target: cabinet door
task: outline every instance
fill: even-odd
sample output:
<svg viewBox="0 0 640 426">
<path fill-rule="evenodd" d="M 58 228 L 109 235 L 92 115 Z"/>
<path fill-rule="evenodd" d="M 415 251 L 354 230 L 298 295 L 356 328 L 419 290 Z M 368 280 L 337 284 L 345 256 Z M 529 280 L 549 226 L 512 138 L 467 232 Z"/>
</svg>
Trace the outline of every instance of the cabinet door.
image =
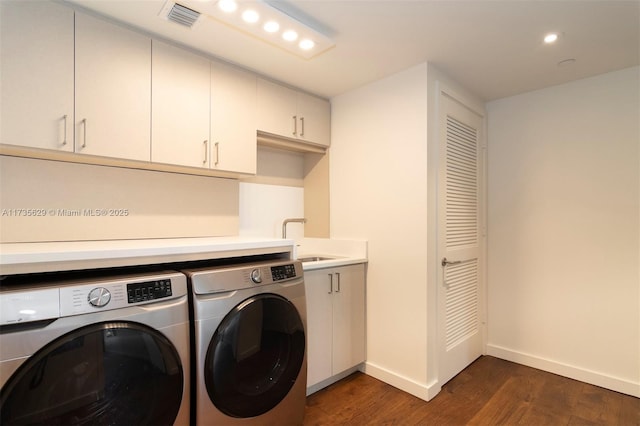
<svg viewBox="0 0 640 426">
<path fill-rule="evenodd" d="M 299 127 L 297 111 L 297 96 L 298 92 L 283 86 L 258 78 L 257 85 L 258 107 L 258 129 L 262 131 L 290 138 L 298 138 Z"/>
<path fill-rule="evenodd" d="M 298 138 L 306 141 L 328 146 L 330 145 L 330 103 L 326 100 L 303 93 L 299 93 L 298 96 Z"/>
<path fill-rule="evenodd" d="M 322 270 L 306 271 L 304 275 L 307 306 L 307 387 L 312 386 L 332 376 L 332 332 L 333 325 L 332 316 L 332 304 L 333 294 L 330 286 L 331 270 Z"/>
<path fill-rule="evenodd" d="M 72 9 L 55 3 L 40 1 L 4 1 L 0 1 L 0 49 L 2 56 L 0 63 L 0 143 L 68 151 L 73 151 L 74 35 L 74 13 Z"/>
<path fill-rule="evenodd" d="M 256 119 L 256 76 L 252 74 L 218 62 L 211 62 L 211 69 L 211 169 L 217 169 L 252 174 L 256 173 L 257 154 Z"/>
<path fill-rule="evenodd" d="M 359 264 L 334 269 L 333 318 L 333 347 L 332 374 L 337 374 L 365 361 L 365 287 L 364 264 Z"/>
<path fill-rule="evenodd" d="M 151 40 L 119 26 L 76 12 L 76 55 L 75 70 L 76 84 L 75 149 L 78 153 L 146 161 L 150 161 L 151 61 Z"/>
<path fill-rule="evenodd" d="M 210 148 L 209 133 L 210 113 L 210 64 L 208 59 L 159 41 L 153 40 L 152 45 L 152 131 L 151 160 L 155 162 L 197 167 L 209 167 L 208 153 Z"/>
</svg>

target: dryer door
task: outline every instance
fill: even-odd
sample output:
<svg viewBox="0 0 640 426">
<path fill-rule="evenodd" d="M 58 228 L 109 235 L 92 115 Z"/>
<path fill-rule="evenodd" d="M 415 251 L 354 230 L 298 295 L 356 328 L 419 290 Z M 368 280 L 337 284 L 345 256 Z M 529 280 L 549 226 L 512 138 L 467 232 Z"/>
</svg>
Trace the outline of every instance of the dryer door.
<svg viewBox="0 0 640 426">
<path fill-rule="evenodd" d="M 20 366 L 4 385 L 0 394 L 0 425 L 32 424 L 65 425 L 172 425 L 178 413 L 181 403 L 184 378 L 178 352 L 168 339 L 159 332 L 141 324 L 130 322 L 106 322 L 83 327 L 56 339 L 36 353 Z"/>
<path fill-rule="evenodd" d="M 258 416 L 268 411 L 280 403 L 291 389 L 300 373 L 303 364 L 305 351 L 305 337 L 303 321 L 294 305 L 283 297 L 273 294 L 260 294 L 244 300 L 226 315 L 215 332 L 206 354 L 205 363 L 205 383 L 210 399 L 219 410 L 232 417 L 242 418 Z"/>
</svg>

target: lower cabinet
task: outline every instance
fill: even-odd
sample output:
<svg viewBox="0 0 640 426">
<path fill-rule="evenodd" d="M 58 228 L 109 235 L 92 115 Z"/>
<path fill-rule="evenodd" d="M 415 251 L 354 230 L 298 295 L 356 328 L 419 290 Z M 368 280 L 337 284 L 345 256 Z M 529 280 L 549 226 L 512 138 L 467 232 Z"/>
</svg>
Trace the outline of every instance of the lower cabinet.
<svg viewBox="0 0 640 426">
<path fill-rule="evenodd" d="M 305 285 L 307 304 L 307 353 L 308 363 L 307 388 L 315 385 L 360 364 L 365 361 L 365 282 L 364 263 L 347 266 L 305 271 Z"/>
</svg>

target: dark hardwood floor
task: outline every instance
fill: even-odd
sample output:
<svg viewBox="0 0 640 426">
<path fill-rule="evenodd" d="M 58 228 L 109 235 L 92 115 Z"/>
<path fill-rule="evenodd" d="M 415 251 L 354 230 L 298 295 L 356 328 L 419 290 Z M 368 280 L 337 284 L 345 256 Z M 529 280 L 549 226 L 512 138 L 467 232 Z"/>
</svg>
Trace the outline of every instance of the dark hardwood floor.
<svg viewBox="0 0 640 426">
<path fill-rule="evenodd" d="M 486 425 L 640 425 L 640 399 L 489 356 L 483 356 L 477 360 L 446 384 L 438 395 L 429 402 L 424 401 L 364 374 L 356 373 L 331 386 L 308 397 L 304 425 Z"/>
</svg>

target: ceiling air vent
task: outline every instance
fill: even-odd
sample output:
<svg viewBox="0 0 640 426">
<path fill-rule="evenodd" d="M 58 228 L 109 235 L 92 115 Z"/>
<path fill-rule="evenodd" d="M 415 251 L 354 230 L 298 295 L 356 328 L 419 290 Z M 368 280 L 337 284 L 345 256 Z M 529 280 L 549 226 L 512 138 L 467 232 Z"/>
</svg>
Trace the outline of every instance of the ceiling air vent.
<svg viewBox="0 0 640 426">
<path fill-rule="evenodd" d="M 200 13 L 196 11 L 184 6 L 177 3 L 167 2 L 163 8 L 160 15 L 168 20 L 189 28 L 192 28 L 196 23 L 201 15 Z"/>
</svg>

